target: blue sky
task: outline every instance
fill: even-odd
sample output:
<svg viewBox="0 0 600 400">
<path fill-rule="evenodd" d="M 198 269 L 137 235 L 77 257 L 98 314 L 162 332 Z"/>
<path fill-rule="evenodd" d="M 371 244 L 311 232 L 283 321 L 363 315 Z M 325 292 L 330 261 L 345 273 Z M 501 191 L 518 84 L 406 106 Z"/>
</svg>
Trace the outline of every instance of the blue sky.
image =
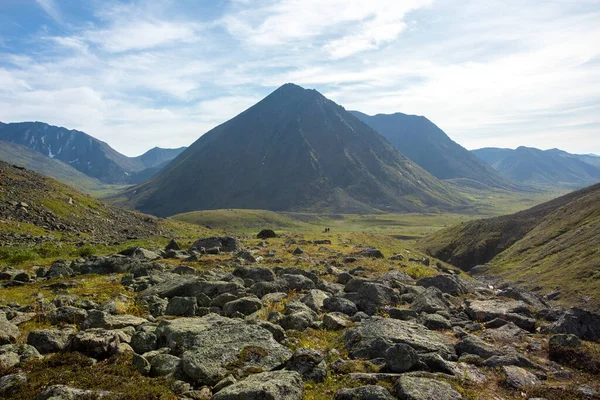
<svg viewBox="0 0 600 400">
<path fill-rule="evenodd" d="M 600 153 L 600 0 L 555 1 L 383 0 L 246 0 L 212 1 L 175 0 L 118 2 L 110 0 L 1 0 L 0 5 L 0 122 L 37 120 L 84 131 L 103 140 L 126 155 L 137 155 L 154 146 L 175 147 L 190 144 L 209 129 L 241 112 L 287 81 L 318 90 L 342 106 L 371 114 L 401 112 L 426 116 L 466 148 L 532 146 L 545 149 L 554 147 L 577 153 Z"/>
</svg>

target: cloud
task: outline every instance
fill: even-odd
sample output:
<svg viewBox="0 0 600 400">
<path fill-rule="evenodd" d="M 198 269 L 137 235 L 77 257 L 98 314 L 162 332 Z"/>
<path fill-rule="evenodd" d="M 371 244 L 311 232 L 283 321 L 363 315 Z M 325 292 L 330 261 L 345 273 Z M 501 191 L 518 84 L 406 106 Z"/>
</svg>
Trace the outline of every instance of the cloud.
<svg viewBox="0 0 600 400">
<path fill-rule="evenodd" d="M 36 0 L 37 4 L 55 21 L 62 25 L 63 21 L 62 16 L 60 10 L 58 6 L 54 0 Z"/>
</svg>

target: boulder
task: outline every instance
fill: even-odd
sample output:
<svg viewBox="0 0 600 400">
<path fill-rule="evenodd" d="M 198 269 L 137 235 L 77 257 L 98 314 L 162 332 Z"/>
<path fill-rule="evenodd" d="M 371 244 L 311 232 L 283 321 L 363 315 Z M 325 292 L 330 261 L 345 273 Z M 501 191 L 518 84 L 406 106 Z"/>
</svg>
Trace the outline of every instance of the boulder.
<svg viewBox="0 0 600 400">
<path fill-rule="evenodd" d="M 209 327 L 193 338 L 191 349 L 183 353 L 182 360 L 183 371 L 192 381 L 199 385 L 214 385 L 229 374 L 240 375 L 242 371 L 252 369 L 260 369 L 265 372 L 281 367 L 291 358 L 292 354 L 289 350 L 274 340 L 273 335 L 267 330 L 258 325 L 246 324 L 235 320 L 231 321 Z"/>
<path fill-rule="evenodd" d="M 549 327 L 545 329 L 546 332 L 572 334 L 577 336 L 581 339 L 596 342 L 600 342 L 600 315 L 595 313 L 578 308 L 573 308 L 568 310 L 556 321 L 552 323 Z"/>
<path fill-rule="evenodd" d="M 410 307 L 410 309 L 418 313 L 426 313 L 433 314 L 440 311 L 447 311 L 451 305 L 438 288 L 432 286 L 416 296 Z"/>
<path fill-rule="evenodd" d="M 157 337 L 155 333 L 141 330 L 135 332 L 132 336 L 130 344 L 134 351 L 139 354 L 143 354 L 157 349 Z"/>
<path fill-rule="evenodd" d="M 301 374 L 303 379 L 316 382 L 323 382 L 327 376 L 327 366 L 323 355 L 320 351 L 308 348 L 300 348 L 295 351 L 291 359 L 285 369 L 295 371 Z"/>
<path fill-rule="evenodd" d="M 466 306 L 465 310 L 471 319 L 481 322 L 486 322 L 498 318 L 512 322 L 521 328 L 530 331 L 534 331 L 536 322 L 531 316 L 531 312 L 528 305 L 521 301 L 505 301 L 494 299 L 489 300 L 481 300 L 465 301 Z"/>
<path fill-rule="evenodd" d="M 181 316 L 188 317 L 192 317 L 196 315 L 197 309 L 197 301 L 196 297 L 180 297 L 176 296 L 171 298 L 168 303 L 165 313 L 166 315 Z"/>
<path fill-rule="evenodd" d="M 330 297 L 323 300 L 323 309 L 329 312 L 339 312 L 351 316 L 355 314 L 358 310 L 357 306 L 351 301 L 345 298 L 341 297 Z"/>
<path fill-rule="evenodd" d="M 409 345 L 401 343 L 396 343 L 385 351 L 386 366 L 389 371 L 395 373 L 401 373 L 409 371 L 414 368 L 419 364 L 419 357 L 416 351 Z"/>
<path fill-rule="evenodd" d="M 177 241 L 173 238 L 165 248 L 165 251 L 173 250 L 176 251 L 182 250 L 180 246 Z"/>
<path fill-rule="evenodd" d="M 384 258 L 384 256 L 381 251 L 373 247 L 367 247 L 362 250 L 357 254 L 364 257 L 375 258 Z"/>
<path fill-rule="evenodd" d="M 175 373 L 180 366 L 181 358 L 168 354 L 159 354 L 151 359 L 150 364 L 151 365 L 150 376 L 155 377 L 166 376 Z"/>
<path fill-rule="evenodd" d="M 402 375 L 396 382 L 394 386 L 394 391 L 399 400 L 461 400 L 462 396 L 452 388 L 452 386 L 446 382 L 428 378 L 408 376 Z"/>
<path fill-rule="evenodd" d="M 300 291 L 314 289 L 316 283 L 309 278 L 303 275 L 299 274 L 283 274 L 280 278 L 287 283 L 285 284 L 289 290 L 293 290 Z"/>
<path fill-rule="evenodd" d="M 139 293 L 141 297 L 156 296 L 163 298 L 182 297 L 196 297 L 200 294 L 204 294 L 211 298 L 214 298 L 224 293 L 228 293 L 237 296 L 245 292 L 244 286 L 238 282 L 213 281 L 209 282 L 199 277 L 189 275 L 165 274 L 166 279 L 159 283 Z"/>
<path fill-rule="evenodd" d="M 502 371 L 505 377 L 505 384 L 510 387 L 517 389 L 522 389 L 526 387 L 533 386 L 540 384 L 540 380 L 532 373 L 522 368 L 515 366 L 503 366 Z"/>
<path fill-rule="evenodd" d="M 452 275 L 443 274 L 434 276 L 422 278 L 417 281 L 417 285 L 425 287 L 435 287 L 443 293 L 450 294 L 454 296 L 467 294 L 472 291 L 473 284 L 460 276 Z"/>
<path fill-rule="evenodd" d="M 27 382 L 27 376 L 23 373 L 14 373 L 16 374 L 11 374 L 0 377 L 0 396 L 8 396 L 14 391 Z"/>
<path fill-rule="evenodd" d="M 35 399 L 38 400 L 76 400 L 111 398 L 115 395 L 113 393 L 106 391 L 98 391 L 78 389 L 64 385 L 53 385 L 38 395 Z"/>
<path fill-rule="evenodd" d="M 373 385 L 364 386 L 353 388 L 344 388 L 337 391 L 334 395 L 334 400 L 393 400 L 395 399 L 390 393 L 387 389 L 381 386 Z"/>
<path fill-rule="evenodd" d="M 453 344 L 444 335 L 430 330 L 415 322 L 373 317 L 357 326 L 349 329 L 344 336 L 347 349 L 351 357 L 369 359 L 385 357 L 385 351 L 395 343 L 403 343 L 408 345 L 419 353 L 438 353 L 445 359 L 455 358 L 455 352 Z M 382 342 L 387 345 L 382 347 Z"/>
<path fill-rule="evenodd" d="M 64 324 L 71 324 L 78 325 L 84 322 L 88 315 L 87 311 L 83 309 L 70 306 L 64 306 L 56 309 L 52 310 L 47 313 L 47 317 L 53 325 Z"/>
<path fill-rule="evenodd" d="M 251 375 L 243 381 L 231 385 L 221 390 L 213 396 L 213 400 L 266 400 L 270 399 L 285 400 L 301 400 L 303 395 L 304 385 L 300 373 L 293 371 L 270 371 Z"/>
<path fill-rule="evenodd" d="M 295 330 L 302 331 L 314 325 L 315 322 L 318 321 L 318 315 L 308 307 L 302 303 L 298 302 L 291 302 L 286 304 L 284 315 L 279 324 L 286 330 L 292 329 Z"/>
<path fill-rule="evenodd" d="M 34 347 L 42 354 L 53 353 L 62 351 L 68 348 L 71 340 L 75 334 L 75 330 L 69 326 L 60 330 L 53 330 L 47 329 L 30 331 L 27 337 L 27 344 L 28 344 Z"/>
<path fill-rule="evenodd" d="M 20 332 L 17 326 L 8 321 L 6 317 L 6 313 L 0 312 L 0 345 L 7 344 L 14 342 L 20 336 Z"/>
<path fill-rule="evenodd" d="M 263 305 L 261 301 L 257 298 L 253 297 L 243 297 L 226 303 L 223 307 L 223 311 L 226 316 L 231 317 L 237 315 L 238 313 L 246 316 L 252 314 L 261 309 Z"/>
<path fill-rule="evenodd" d="M 421 319 L 421 323 L 429 329 L 434 330 L 444 330 L 451 329 L 452 326 L 449 320 L 441 315 L 437 314 L 425 314 Z"/>
<path fill-rule="evenodd" d="M 352 323 L 345 314 L 337 313 L 331 313 L 323 315 L 323 328 L 334 331 L 344 329 L 352 325 Z"/>
<path fill-rule="evenodd" d="M 487 359 L 494 356 L 498 356 L 504 354 L 504 353 L 495 347 L 486 343 L 482 340 L 475 336 L 469 335 L 461 340 L 455 347 L 456 351 L 459 356 L 465 354 L 471 354 L 479 356 L 483 359 Z"/>
<path fill-rule="evenodd" d="M 315 312 L 320 312 L 323 307 L 324 301 L 330 296 L 325 292 L 321 290 L 317 289 L 311 289 L 308 293 L 301 298 L 300 301 L 305 304 Z"/>
<path fill-rule="evenodd" d="M 221 237 L 215 237 L 203 238 L 199 239 L 192 245 L 192 249 L 200 251 L 201 248 L 207 249 L 212 248 L 220 248 L 221 251 L 226 252 L 237 252 L 242 251 L 243 247 L 240 241 L 232 237 L 228 236 L 223 236 Z"/>
<path fill-rule="evenodd" d="M 110 329 L 120 329 L 128 327 L 136 327 L 148 323 L 146 319 L 127 314 L 117 315 L 112 315 L 99 310 L 91 310 L 82 325 L 83 329 L 97 328 Z"/>
<path fill-rule="evenodd" d="M 160 322 L 155 331 L 158 347 L 169 347 L 174 355 L 179 355 L 193 347 L 194 339 L 214 326 L 236 323 L 241 323 L 236 321 L 213 314 L 209 314 L 200 318 L 181 318 L 170 320 L 164 320 Z"/>
<path fill-rule="evenodd" d="M 260 239 L 264 239 L 275 238 L 277 237 L 277 235 L 273 230 L 269 229 L 263 229 L 258 233 L 256 237 Z"/>
<path fill-rule="evenodd" d="M 72 340 L 71 345 L 71 349 L 98 360 L 106 359 L 116 353 L 119 347 L 120 341 L 118 333 L 114 331 L 101 329 L 90 329 L 90 330 L 78 332 L 76 336 Z"/>
<path fill-rule="evenodd" d="M 0 346 L 0 368 L 7 369 L 16 365 L 19 363 L 42 358 L 40 354 L 33 346 L 25 344 L 8 344 Z"/>
<path fill-rule="evenodd" d="M 232 275 L 238 277 L 242 279 L 250 279 L 255 282 L 262 282 L 266 281 L 269 282 L 275 280 L 275 274 L 272 269 L 264 267 L 249 267 L 239 266 L 241 267 L 236 267 L 232 273 Z"/>
</svg>

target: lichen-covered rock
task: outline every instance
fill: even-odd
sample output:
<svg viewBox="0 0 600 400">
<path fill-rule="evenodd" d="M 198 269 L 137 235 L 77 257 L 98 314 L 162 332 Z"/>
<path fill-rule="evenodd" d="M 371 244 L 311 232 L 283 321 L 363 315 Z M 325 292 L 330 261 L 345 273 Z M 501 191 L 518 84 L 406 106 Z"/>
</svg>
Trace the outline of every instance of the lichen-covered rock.
<svg viewBox="0 0 600 400">
<path fill-rule="evenodd" d="M 152 358 L 150 362 L 151 366 L 150 375 L 154 377 L 167 376 L 165 375 L 173 374 L 179 368 L 181 360 L 180 358 L 169 354 L 159 354 Z"/>
<path fill-rule="evenodd" d="M 299 373 L 292 371 L 272 371 L 251 375 L 243 381 L 236 383 L 225 388 L 214 395 L 213 400 L 281 400 L 301 400 L 304 392 L 304 384 Z"/>
<path fill-rule="evenodd" d="M 9 368 L 19 363 L 31 360 L 40 359 L 42 358 L 39 352 L 32 346 L 25 344 L 8 344 L 6 345 L 0 346 L 0 368 Z"/>
<path fill-rule="evenodd" d="M 409 371 L 419 364 L 419 357 L 417 353 L 413 348 L 406 344 L 400 343 L 396 343 L 385 351 L 386 366 L 389 371 L 395 373 L 401 373 Z"/>
<path fill-rule="evenodd" d="M 120 329 L 128 327 L 136 327 L 149 322 L 143 318 L 125 314 L 121 315 L 114 315 L 98 310 L 91 310 L 88 314 L 82 325 L 83 329 L 99 328 L 108 329 Z"/>
<path fill-rule="evenodd" d="M 25 374 L 21 373 L 17 373 L 15 374 L 11 374 L 0 377 L 0 395 L 5 396 L 9 395 L 14 391 L 21 385 L 25 384 L 27 382 L 27 378 Z"/>
<path fill-rule="evenodd" d="M 223 309 L 224 314 L 229 317 L 234 316 L 238 313 L 244 315 L 249 315 L 254 313 L 262 308 L 262 302 L 258 298 L 252 297 L 242 297 L 242 298 L 234 300 L 224 304 Z"/>
<path fill-rule="evenodd" d="M 250 279 L 255 282 L 271 281 L 275 281 L 275 274 L 272 269 L 265 267 L 250 267 L 240 266 L 236 267 L 232 273 L 232 275 L 243 279 Z"/>
<path fill-rule="evenodd" d="M 477 321 L 484 322 L 490 321 L 496 318 L 500 318 L 512 322 L 521 328 L 530 331 L 535 330 L 535 320 L 531 316 L 530 306 L 521 301 L 505 301 L 494 299 L 489 300 L 481 300 L 465 301 L 466 307 L 466 311 L 470 318 Z"/>
<path fill-rule="evenodd" d="M 577 308 L 572 308 L 561 315 L 559 319 L 551 324 L 546 330 L 547 332 L 572 334 L 577 336 L 581 339 L 596 342 L 600 342 L 600 315 L 592 312 Z"/>
<path fill-rule="evenodd" d="M 357 306 L 351 301 L 345 298 L 341 297 L 330 297 L 323 300 L 323 309 L 329 312 L 339 312 L 351 316 L 355 314 L 358 310 Z"/>
<path fill-rule="evenodd" d="M 324 381 L 327 376 L 327 366 L 323 355 L 320 351 L 308 348 L 302 348 L 295 351 L 292 358 L 287 364 L 286 369 L 289 370 L 296 371 L 301 374 L 304 380 L 319 382 Z"/>
<path fill-rule="evenodd" d="M 115 394 L 107 391 L 98 391 L 78 389 L 64 385 L 53 385 L 34 398 L 37 400 L 76 400 L 109 398 Z"/>
<path fill-rule="evenodd" d="M 0 345 L 4 344 L 8 344 L 14 342 L 20 336 L 20 332 L 17 326 L 8 321 L 4 312 L 0 312 Z"/>
<path fill-rule="evenodd" d="M 475 336 L 469 335 L 456 344 L 455 348 L 458 355 L 471 354 L 479 356 L 483 359 L 487 359 L 494 356 L 498 356 L 504 354 L 504 353 L 497 348 L 487 343 Z"/>
<path fill-rule="evenodd" d="M 170 299 L 165 312 L 166 315 L 192 317 L 196 314 L 197 308 L 197 301 L 195 297 L 177 297 L 177 296 Z"/>
<path fill-rule="evenodd" d="M 155 333 L 142 330 L 135 332 L 132 336 L 130 344 L 132 348 L 135 352 L 139 354 L 143 354 L 153 350 L 157 349 L 157 337 Z"/>
<path fill-rule="evenodd" d="M 180 318 L 172 320 L 164 320 L 158 325 L 155 331 L 158 347 L 169 347 L 175 355 L 179 355 L 192 348 L 194 341 L 196 337 L 212 327 L 225 324 L 240 323 L 220 316 L 215 314 L 209 314 L 201 318 Z"/>
<path fill-rule="evenodd" d="M 447 293 L 455 296 L 467 294 L 473 290 L 474 284 L 461 277 L 453 275 L 442 274 L 434 276 L 421 278 L 417 281 L 417 285 L 425 287 L 435 287 L 443 293 Z"/>
<path fill-rule="evenodd" d="M 73 324 L 78 325 L 84 322 L 87 317 L 88 313 L 86 310 L 79 308 L 71 306 L 63 306 L 50 311 L 47 313 L 47 317 L 51 323 L 55 325 L 62 324 Z"/>
<path fill-rule="evenodd" d="M 440 311 L 448 311 L 450 304 L 444 297 L 442 292 L 437 288 L 432 286 L 427 288 L 427 289 L 419 294 L 417 294 L 412 303 L 410 309 L 418 313 L 428 313 L 433 314 Z"/>
<path fill-rule="evenodd" d="M 338 390 L 334 395 L 334 400 L 393 400 L 395 399 L 390 393 L 387 389 L 381 386 L 373 385 L 363 386 L 355 388 L 346 388 Z"/>
<path fill-rule="evenodd" d="M 28 344 L 34 347 L 42 354 L 53 353 L 62 351 L 68 348 L 71 340 L 75 335 L 75 330 L 71 327 L 67 327 L 59 330 L 55 330 L 47 329 L 30 331 L 27 338 L 27 344 Z"/>
<path fill-rule="evenodd" d="M 71 346 L 72 350 L 76 351 L 93 358 L 100 360 L 105 359 L 116 353 L 119 347 L 120 341 L 118 333 L 114 331 L 101 329 L 91 329 L 89 330 L 80 332 L 72 339 Z"/>
<path fill-rule="evenodd" d="M 203 238 L 199 239 L 192 245 L 192 249 L 200 251 L 203 247 L 205 249 L 214 248 L 218 248 L 224 252 L 237 252 L 242 251 L 243 247 L 241 243 L 238 239 L 228 236 L 224 236 L 220 237 L 215 237 Z"/>
<path fill-rule="evenodd" d="M 458 392 L 454 390 L 450 384 L 433 379 L 402 375 L 396 382 L 394 386 L 394 391 L 399 400 L 461 400 L 462 396 Z"/>
<path fill-rule="evenodd" d="M 532 373 L 522 368 L 515 366 L 503 366 L 502 371 L 505 377 L 505 382 L 507 386 L 517 389 L 521 389 L 525 387 L 537 385 L 540 383 L 540 380 Z"/>
</svg>

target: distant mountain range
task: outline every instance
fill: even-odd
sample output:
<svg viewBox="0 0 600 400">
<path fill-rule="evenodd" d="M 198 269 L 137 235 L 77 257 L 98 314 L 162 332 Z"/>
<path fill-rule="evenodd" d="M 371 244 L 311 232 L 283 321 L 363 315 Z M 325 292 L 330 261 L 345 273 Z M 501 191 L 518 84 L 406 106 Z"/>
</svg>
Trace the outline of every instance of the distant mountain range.
<svg viewBox="0 0 600 400">
<path fill-rule="evenodd" d="M 529 185 L 576 188 L 581 188 L 595 183 L 600 182 L 600 157 L 592 155 L 574 155 L 558 149 L 544 150 L 527 147 L 518 147 L 517 149 L 485 148 L 472 151 L 475 155 L 498 171 L 504 177 L 518 183 Z"/>
<path fill-rule="evenodd" d="M 559 288 L 563 300 L 600 310 L 600 259 L 598 255 L 598 237 L 600 233 L 600 184 L 596 184 L 515 214 L 468 222 L 442 230 L 420 241 L 419 246 L 431 255 L 468 271 L 478 265 L 490 263 L 485 270 L 487 275 L 497 276 L 518 282 L 530 288 L 537 287 L 549 292 Z M 583 300 L 588 295 L 590 300 Z"/>
<path fill-rule="evenodd" d="M 442 180 L 453 180 L 458 183 L 469 186 L 494 188 L 514 190 L 517 186 L 498 174 L 495 170 L 448 137 L 446 133 L 425 117 L 400 113 L 390 114 L 379 114 L 371 116 L 357 111 L 350 112 L 382 135 L 401 152 L 431 174 Z"/>
<path fill-rule="evenodd" d="M 58 160 L 91 177 L 108 184 L 125 184 L 138 183 L 151 175 L 147 170 L 157 172 L 156 167 L 172 159 L 182 152 L 186 148 L 172 149 L 165 149 L 155 148 L 138 157 L 128 157 L 118 152 L 105 143 L 83 132 L 50 125 L 40 122 L 22 122 L 18 123 L 0 123 L 0 141 L 7 142 L 27 147 L 52 159 Z M 37 170 L 32 164 L 27 167 Z"/>
<path fill-rule="evenodd" d="M 383 211 L 418 212 L 429 210 L 455 210 L 468 205 L 469 201 L 403 155 L 378 133 L 341 107 L 314 90 L 307 90 L 292 84 L 286 84 L 249 109 L 203 135 L 164 169 L 148 181 L 126 191 L 124 203 L 151 214 L 165 216 L 200 209 L 241 208 L 279 210 L 311 210 L 354 213 Z"/>
</svg>

